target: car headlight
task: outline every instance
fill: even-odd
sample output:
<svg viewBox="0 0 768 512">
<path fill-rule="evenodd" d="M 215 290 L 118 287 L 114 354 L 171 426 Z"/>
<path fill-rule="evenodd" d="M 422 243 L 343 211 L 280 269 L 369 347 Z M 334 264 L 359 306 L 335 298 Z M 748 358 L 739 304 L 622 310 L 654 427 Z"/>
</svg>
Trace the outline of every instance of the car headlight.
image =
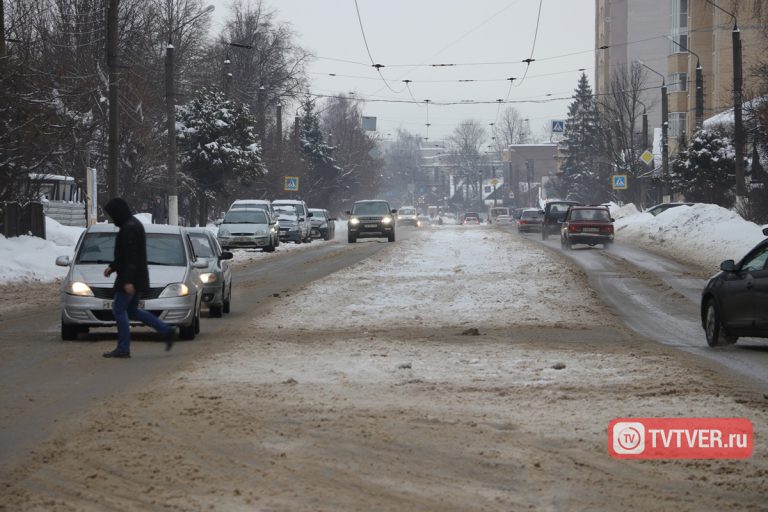
<svg viewBox="0 0 768 512">
<path fill-rule="evenodd" d="M 180 297 L 189 295 L 189 289 L 187 285 L 183 283 L 173 283 L 166 286 L 159 296 L 159 298 L 163 298 Z"/>
<path fill-rule="evenodd" d="M 214 273 L 202 273 L 200 276 L 201 283 L 208 284 L 216 282 L 218 276 Z"/>
<path fill-rule="evenodd" d="M 221 237 L 229 237 L 230 235 L 230 231 L 224 228 L 220 228 L 218 232 L 218 236 Z"/>
<path fill-rule="evenodd" d="M 389 216 L 386 216 L 382 218 L 382 224 L 384 224 L 386 225 L 391 223 L 393 219 Z"/>
<path fill-rule="evenodd" d="M 90 287 L 85 283 L 77 281 L 72 281 L 67 284 L 66 293 L 72 295 L 86 297 L 90 297 L 94 296 L 94 295 Z"/>
<path fill-rule="evenodd" d="M 255 235 L 258 236 L 267 236 L 268 232 L 266 228 L 260 228 L 255 230 Z"/>
<path fill-rule="evenodd" d="M 360 222 L 358 218 L 353 217 L 349 219 L 349 224 L 352 225 L 358 225 Z"/>
</svg>

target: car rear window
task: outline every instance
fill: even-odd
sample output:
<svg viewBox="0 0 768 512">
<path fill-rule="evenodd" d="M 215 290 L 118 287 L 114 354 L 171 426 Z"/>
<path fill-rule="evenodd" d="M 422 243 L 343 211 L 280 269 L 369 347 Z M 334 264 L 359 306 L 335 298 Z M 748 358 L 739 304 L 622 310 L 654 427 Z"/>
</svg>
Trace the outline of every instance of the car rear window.
<svg viewBox="0 0 768 512">
<path fill-rule="evenodd" d="M 411 209 L 405 209 L 401 208 L 398 212 L 398 214 L 403 216 L 408 215 L 408 216 L 417 214 L 416 213 L 415 210 Z"/>
<path fill-rule="evenodd" d="M 161 234 L 151 233 L 146 235 L 147 247 L 147 258 L 148 264 L 171 266 L 186 266 L 186 257 L 181 236 L 176 234 Z M 85 235 L 76 262 L 82 264 L 109 263 L 113 261 L 115 241 L 117 233 L 89 233 Z"/>
<path fill-rule="evenodd" d="M 608 211 L 604 209 L 580 209 L 576 210 L 573 210 L 571 214 L 571 220 L 597 221 L 610 221 L 610 216 Z"/>
<path fill-rule="evenodd" d="M 540 218 L 542 217 L 542 215 L 539 211 L 535 210 L 537 211 L 531 210 L 533 211 L 526 211 L 522 212 L 521 218 L 531 219 Z"/>
</svg>

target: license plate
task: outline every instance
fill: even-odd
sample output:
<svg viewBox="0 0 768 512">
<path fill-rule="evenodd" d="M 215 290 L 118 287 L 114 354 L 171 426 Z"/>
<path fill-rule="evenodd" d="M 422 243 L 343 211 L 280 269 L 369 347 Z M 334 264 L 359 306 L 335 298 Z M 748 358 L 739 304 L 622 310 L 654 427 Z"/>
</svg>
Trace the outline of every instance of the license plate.
<svg viewBox="0 0 768 512">
<path fill-rule="evenodd" d="M 364 227 L 367 228 L 377 228 L 377 224 L 365 224 Z"/>
<path fill-rule="evenodd" d="M 241 242 L 248 242 L 251 240 L 247 237 L 238 237 L 237 236 L 236 241 Z"/>
<path fill-rule="evenodd" d="M 595 233 L 599 232 L 599 228 L 591 227 L 586 227 L 581 231 L 591 233 Z"/>
<path fill-rule="evenodd" d="M 111 310 L 113 305 L 113 301 L 104 301 L 103 304 L 103 309 L 107 310 Z M 144 309 L 145 307 L 145 302 L 143 301 L 139 301 L 138 304 L 138 308 L 140 309 Z"/>
</svg>

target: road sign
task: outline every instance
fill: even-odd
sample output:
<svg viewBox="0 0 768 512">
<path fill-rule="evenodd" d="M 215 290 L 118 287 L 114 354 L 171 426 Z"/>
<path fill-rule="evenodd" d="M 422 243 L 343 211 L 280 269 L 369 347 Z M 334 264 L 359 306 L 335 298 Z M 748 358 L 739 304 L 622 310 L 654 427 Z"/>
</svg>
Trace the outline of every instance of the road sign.
<svg viewBox="0 0 768 512">
<path fill-rule="evenodd" d="M 376 131 L 377 118 L 369 116 L 362 116 L 362 126 L 363 130 L 368 131 Z"/>
<path fill-rule="evenodd" d="M 625 190 L 628 188 L 627 175 L 612 175 L 612 188 L 615 190 Z"/>
<path fill-rule="evenodd" d="M 552 133 L 564 133 L 564 120 L 552 120 L 551 123 L 551 129 Z"/>
<path fill-rule="evenodd" d="M 285 176 L 284 183 L 284 191 L 293 192 L 299 192 L 299 177 L 295 176 Z"/>
<path fill-rule="evenodd" d="M 496 178 L 495 178 L 490 181 L 493 187 L 496 187 L 499 182 Z"/>
<path fill-rule="evenodd" d="M 640 158 L 646 165 L 650 165 L 653 160 L 654 156 L 649 150 L 645 150 L 641 155 Z"/>
</svg>

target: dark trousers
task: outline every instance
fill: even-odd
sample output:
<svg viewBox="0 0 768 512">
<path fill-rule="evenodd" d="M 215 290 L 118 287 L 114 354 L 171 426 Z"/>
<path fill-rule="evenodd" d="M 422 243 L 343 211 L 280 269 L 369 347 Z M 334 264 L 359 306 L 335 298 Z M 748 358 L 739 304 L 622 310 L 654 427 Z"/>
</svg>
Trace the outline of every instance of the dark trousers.
<svg viewBox="0 0 768 512">
<path fill-rule="evenodd" d="M 137 320 L 161 333 L 167 332 L 170 327 L 153 314 L 138 308 L 138 294 L 130 294 L 119 291 L 115 291 L 114 299 L 112 309 L 115 320 L 117 324 L 118 334 L 118 341 L 117 350 L 120 352 L 130 352 L 130 327 L 129 320 Z"/>
</svg>

